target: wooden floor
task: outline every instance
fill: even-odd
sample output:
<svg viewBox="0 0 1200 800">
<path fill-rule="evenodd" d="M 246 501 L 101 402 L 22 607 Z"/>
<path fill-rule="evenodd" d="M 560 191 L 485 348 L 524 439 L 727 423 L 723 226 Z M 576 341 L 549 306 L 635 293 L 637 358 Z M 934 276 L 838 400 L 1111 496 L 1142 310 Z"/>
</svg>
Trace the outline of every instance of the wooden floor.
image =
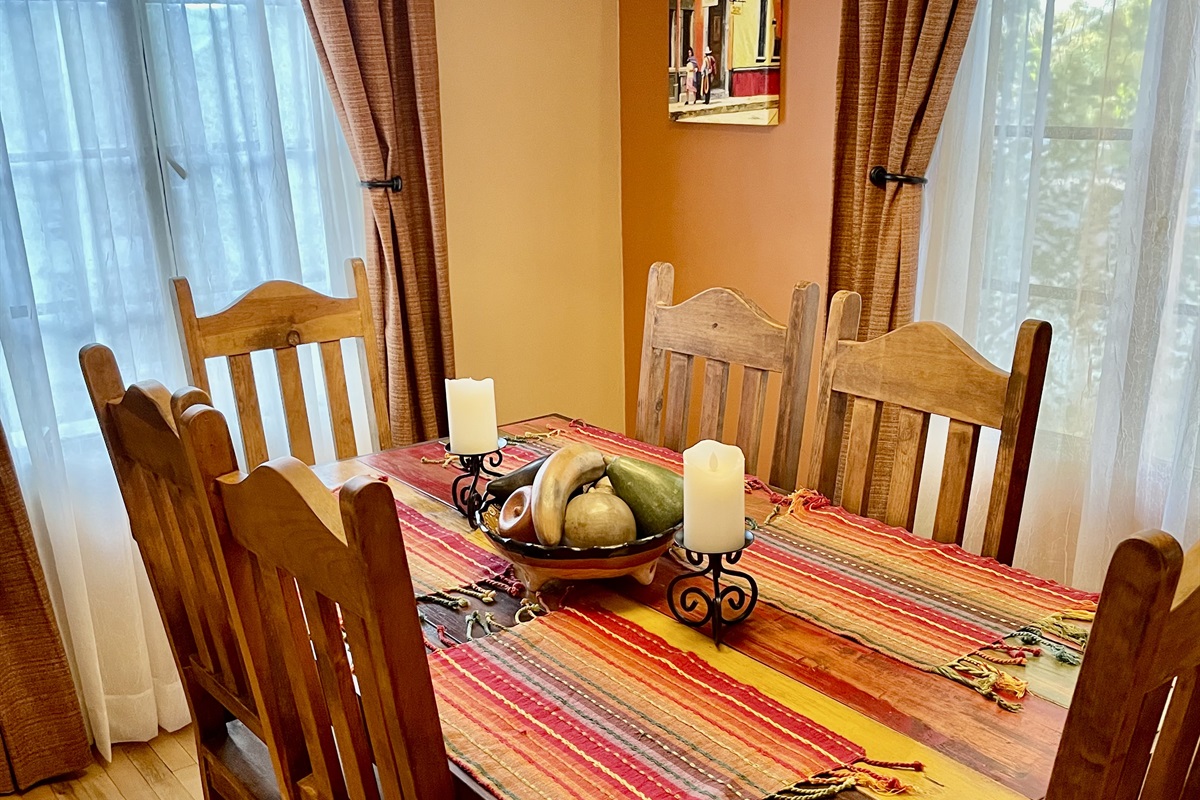
<svg viewBox="0 0 1200 800">
<path fill-rule="evenodd" d="M 114 746 L 112 763 L 106 763 L 97 755 L 95 763 L 85 771 L 60 780 L 38 785 L 18 797 L 34 800 L 53 800 L 57 798 L 70 798 L 78 800 L 203 800 L 193 734 L 190 726 L 173 733 L 161 731 L 158 737 L 148 743 L 127 743 Z"/>
</svg>

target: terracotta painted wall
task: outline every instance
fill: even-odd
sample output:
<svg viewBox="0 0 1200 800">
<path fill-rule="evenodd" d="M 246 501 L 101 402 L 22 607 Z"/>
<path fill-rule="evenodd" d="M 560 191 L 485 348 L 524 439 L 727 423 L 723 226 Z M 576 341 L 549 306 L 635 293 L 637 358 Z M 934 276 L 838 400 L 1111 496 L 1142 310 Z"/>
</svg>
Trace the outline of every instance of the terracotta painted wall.
<svg viewBox="0 0 1200 800">
<path fill-rule="evenodd" d="M 671 261 L 676 267 L 676 300 L 718 284 L 739 288 L 775 317 L 784 321 L 792 285 L 799 280 L 814 281 L 825 290 L 832 198 L 832 170 L 837 56 L 841 4 L 832 0 L 787 0 L 781 124 L 774 129 L 674 123 L 667 118 L 667 4 L 642 0 L 620 2 L 620 70 L 626 410 L 627 428 L 633 431 L 647 269 L 656 260 Z M 777 395 L 777 383 L 772 382 L 771 397 Z M 727 419 L 730 432 L 737 419 Z"/>
<path fill-rule="evenodd" d="M 624 401 L 622 325 L 619 92 L 617 77 L 617 0 L 440 0 L 436 2 L 453 317 L 459 376 L 495 377 L 499 417 L 505 422 L 557 410 L 612 427 L 621 427 Z"/>
</svg>

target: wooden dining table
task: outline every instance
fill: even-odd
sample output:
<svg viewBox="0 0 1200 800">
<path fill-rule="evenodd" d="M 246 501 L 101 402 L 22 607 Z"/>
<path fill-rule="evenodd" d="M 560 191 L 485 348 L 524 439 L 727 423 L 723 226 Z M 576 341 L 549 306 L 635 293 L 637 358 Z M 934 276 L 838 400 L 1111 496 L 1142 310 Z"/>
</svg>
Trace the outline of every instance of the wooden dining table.
<svg viewBox="0 0 1200 800">
<path fill-rule="evenodd" d="M 667 606 L 666 584 L 683 569 L 673 558 L 662 558 L 653 583 L 643 586 L 628 578 L 573 584 L 569 590 L 572 602 L 584 597 L 612 612 L 830 730 L 868 746 L 874 758 L 900 762 L 921 761 L 925 770 L 904 778 L 922 798 L 954 800 L 1031 799 L 1044 797 L 1078 669 L 1049 658 L 1031 659 L 1028 665 L 1011 668 L 1039 688 L 1024 698 L 1022 711 L 1014 713 L 936 674 L 925 672 L 768 604 L 760 603 L 747 621 L 726 631 L 722 647 L 716 647 L 706 631 L 689 628 L 673 618 Z M 357 474 L 385 477 L 398 502 L 453 527 L 477 546 L 496 549 L 451 506 L 449 488 L 456 467 L 433 458 L 415 458 L 411 447 L 323 465 L 315 471 L 332 488 Z M 430 626 L 443 625 L 450 641 L 466 641 L 465 612 L 430 605 L 422 607 Z M 559 414 L 506 425 L 501 434 L 520 435 L 566 426 L 571 420 Z M 501 592 L 490 605 L 472 598 L 469 608 L 492 612 L 504 624 L 511 624 L 519 601 Z M 762 521 L 772 510 L 772 502 L 760 493 L 747 494 L 747 515 Z M 860 788 L 845 797 L 877 797 Z M 438 451 L 428 443 L 413 447 L 424 453 Z M 456 768 L 456 777 L 468 783 L 471 779 Z"/>
</svg>

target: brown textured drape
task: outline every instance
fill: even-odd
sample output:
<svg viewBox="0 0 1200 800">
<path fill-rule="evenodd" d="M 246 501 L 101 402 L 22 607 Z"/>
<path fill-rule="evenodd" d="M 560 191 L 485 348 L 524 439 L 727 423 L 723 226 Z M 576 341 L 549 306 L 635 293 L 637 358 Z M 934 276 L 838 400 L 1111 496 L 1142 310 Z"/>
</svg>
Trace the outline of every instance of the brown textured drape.
<svg viewBox="0 0 1200 800">
<path fill-rule="evenodd" d="M 82 714 L 53 611 L 7 440 L 0 426 L 0 741 L 1 747 L 0 794 L 21 790 L 39 781 L 84 768 L 93 762 Z"/>
<path fill-rule="evenodd" d="M 974 16 L 976 0 L 844 0 L 838 81 L 838 114 L 836 126 L 834 196 L 829 293 L 852 289 L 864 297 L 860 337 L 873 338 L 912 320 L 921 212 L 921 187 L 891 183 L 881 190 L 867 180 L 872 166 L 884 166 L 890 173 L 925 176 Z"/>
<path fill-rule="evenodd" d="M 859 339 L 874 338 L 913 320 L 922 202 L 922 186 L 888 182 L 882 190 L 868 180 L 872 167 L 883 166 L 888 173 L 925 177 L 975 13 L 976 0 L 844 0 L 838 75 L 838 110 L 835 141 L 834 195 L 828 296 L 839 290 L 854 290 L 864 297 Z M 896 409 L 884 407 L 872 485 L 870 514 L 883 515 L 895 441 Z"/>
<path fill-rule="evenodd" d="M 433 0 L 302 0 L 317 53 L 361 180 L 379 182 L 401 179 L 403 189 L 373 188 L 366 190 L 368 271 L 387 372 L 388 402 L 394 441 L 397 445 L 431 437 L 446 429 L 443 378 L 453 375 L 453 348 L 448 277 L 436 41 Z"/>
</svg>

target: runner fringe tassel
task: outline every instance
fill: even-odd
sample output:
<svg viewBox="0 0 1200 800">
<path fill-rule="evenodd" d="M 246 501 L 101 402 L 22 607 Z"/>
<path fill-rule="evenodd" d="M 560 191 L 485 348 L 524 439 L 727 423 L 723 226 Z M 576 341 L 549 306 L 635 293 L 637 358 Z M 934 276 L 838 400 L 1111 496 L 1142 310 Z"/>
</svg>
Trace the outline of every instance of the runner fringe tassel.
<svg viewBox="0 0 1200 800">
<path fill-rule="evenodd" d="M 1068 610 L 1055 614 L 1029 627 L 1037 629 L 1046 634 L 1050 634 L 1072 642 L 1082 648 L 1086 647 L 1090 634 L 1089 630 L 1074 624 L 1070 620 L 1094 622 L 1095 610 Z"/>
<path fill-rule="evenodd" d="M 984 697 L 997 703 L 1000 708 L 1012 712 L 1019 712 L 1022 708 L 1021 704 L 1001 696 L 1001 692 L 1011 695 L 1019 699 L 1024 697 L 1028 689 L 1028 683 L 1015 677 L 976 655 L 969 655 L 949 665 L 937 668 L 934 672 L 973 689 Z"/>
<path fill-rule="evenodd" d="M 1036 645 L 1043 650 L 1049 650 L 1059 662 L 1072 666 L 1078 666 L 1082 663 L 1080 654 L 1058 642 L 1048 639 L 1044 632 L 1034 626 L 1029 626 L 1020 630 L 1014 635 L 1026 645 Z"/>
<path fill-rule="evenodd" d="M 761 523 L 764 526 L 769 524 L 777 517 L 791 513 L 793 509 L 797 508 L 797 500 L 801 501 L 800 505 L 811 505 L 814 498 L 820 498 L 824 501 L 824 497 L 808 489 L 800 489 L 789 495 L 779 495 L 757 479 L 751 479 L 746 482 L 746 491 L 750 492 L 761 487 L 771 493 L 770 500 L 773 504 L 773 509 Z M 827 499 L 824 504 L 828 504 Z"/>
<path fill-rule="evenodd" d="M 564 432 L 562 428 L 554 428 L 543 432 L 535 432 L 527 431 L 523 433 L 506 435 L 505 438 L 509 443 L 525 443 L 537 441 L 541 441 L 560 436 Z"/>
<path fill-rule="evenodd" d="M 869 768 L 873 767 L 914 771 L 923 771 L 924 767 L 921 762 L 887 762 L 864 759 L 851 765 L 833 770 L 823 777 L 816 777 L 781 790 L 769 796 L 766 800 L 822 800 L 835 797 L 842 792 L 861 787 L 882 795 L 898 795 L 912 792 L 913 788 L 896 777 L 883 775 Z"/>
</svg>

